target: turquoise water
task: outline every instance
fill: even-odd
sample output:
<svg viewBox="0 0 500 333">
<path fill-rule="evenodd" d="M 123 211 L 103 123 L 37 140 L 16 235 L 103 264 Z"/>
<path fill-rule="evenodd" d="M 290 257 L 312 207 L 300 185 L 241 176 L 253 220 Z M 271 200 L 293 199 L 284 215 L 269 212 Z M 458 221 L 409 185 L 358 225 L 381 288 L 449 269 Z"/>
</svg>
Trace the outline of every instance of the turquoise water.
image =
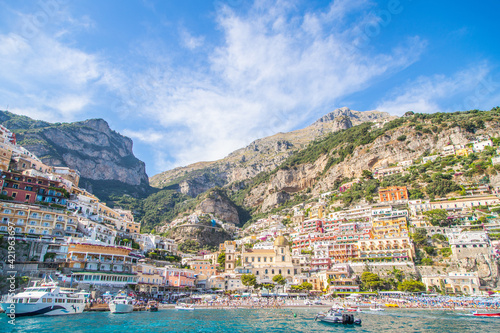
<svg viewBox="0 0 500 333">
<path fill-rule="evenodd" d="M 360 317 L 364 324 L 360 327 L 352 327 L 336 326 L 313 321 L 315 315 L 319 310 L 307 308 L 306 309 L 236 309 L 232 310 L 200 309 L 193 311 L 181 311 L 173 309 L 163 310 L 156 312 L 136 312 L 128 314 L 112 314 L 108 312 L 87 312 L 79 315 L 69 316 L 20 318 L 16 319 L 16 326 L 9 325 L 4 314 L 1 314 L 0 325 L 0 332 L 69 332 L 74 333 L 115 332 L 123 333 L 146 332 L 382 332 L 395 332 L 399 333 L 410 332 L 500 332 L 500 318 L 479 318 L 451 312 L 444 311 L 410 310 L 388 310 L 384 312 L 354 314 Z M 297 312 L 297 317 L 293 317 L 293 312 Z"/>
</svg>

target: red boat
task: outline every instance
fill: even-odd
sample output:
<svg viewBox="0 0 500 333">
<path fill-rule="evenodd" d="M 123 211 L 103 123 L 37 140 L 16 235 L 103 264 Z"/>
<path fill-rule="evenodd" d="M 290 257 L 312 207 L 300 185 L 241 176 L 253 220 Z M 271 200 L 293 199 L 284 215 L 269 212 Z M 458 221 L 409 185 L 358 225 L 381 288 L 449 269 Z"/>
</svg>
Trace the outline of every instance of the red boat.
<svg viewBox="0 0 500 333">
<path fill-rule="evenodd" d="M 500 317 L 500 313 L 480 313 L 474 312 L 473 314 L 474 316 L 487 317 Z"/>
</svg>

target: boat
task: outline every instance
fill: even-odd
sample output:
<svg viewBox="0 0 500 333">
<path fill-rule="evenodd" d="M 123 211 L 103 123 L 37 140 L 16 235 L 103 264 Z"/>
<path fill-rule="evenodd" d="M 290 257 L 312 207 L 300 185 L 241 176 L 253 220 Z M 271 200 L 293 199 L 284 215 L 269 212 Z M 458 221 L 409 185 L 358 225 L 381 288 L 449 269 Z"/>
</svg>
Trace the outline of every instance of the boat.
<svg viewBox="0 0 500 333">
<path fill-rule="evenodd" d="M 85 307 L 85 298 L 83 294 L 76 294 L 72 292 L 62 291 L 57 282 L 52 280 L 48 281 L 45 278 L 41 283 L 35 282 L 33 286 L 25 289 L 25 291 L 6 298 L 0 305 L 7 315 L 15 313 L 15 317 L 33 316 L 44 315 L 48 316 L 78 314 L 82 313 Z"/>
<path fill-rule="evenodd" d="M 133 303 L 133 298 L 132 298 L 128 296 L 124 293 L 118 293 L 109 303 L 109 308 L 111 313 L 128 313 L 132 312 L 134 308 Z"/>
<path fill-rule="evenodd" d="M 399 305 L 394 303 L 386 303 L 385 306 L 388 307 L 399 307 Z"/>
<path fill-rule="evenodd" d="M 176 309 L 181 310 L 186 310 L 191 311 L 195 310 L 195 308 L 193 304 L 178 303 L 175 307 Z"/>
<path fill-rule="evenodd" d="M 349 307 L 351 308 L 346 308 L 345 311 L 348 312 L 361 312 L 361 309 L 356 307 Z"/>
<path fill-rule="evenodd" d="M 476 311 L 472 313 L 474 316 L 483 317 L 500 317 L 500 313 L 479 313 Z"/>
<path fill-rule="evenodd" d="M 157 302 L 153 301 L 150 301 L 148 304 L 147 309 L 148 311 L 153 312 L 157 312 L 158 310 L 158 306 Z"/>
<path fill-rule="evenodd" d="M 385 311 L 381 306 L 380 304 L 376 304 L 374 307 L 370 307 L 369 310 L 372 311 Z"/>
<path fill-rule="evenodd" d="M 344 313 L 331 309 L 326 313 L 318 313 L 315 318 L 315 322 L 317 320 L 327 323 L 332 324 L 355 325 L 361 325 L 362 321 L 358 318 L 355 318 L 353 314 Z"/>
</svg>

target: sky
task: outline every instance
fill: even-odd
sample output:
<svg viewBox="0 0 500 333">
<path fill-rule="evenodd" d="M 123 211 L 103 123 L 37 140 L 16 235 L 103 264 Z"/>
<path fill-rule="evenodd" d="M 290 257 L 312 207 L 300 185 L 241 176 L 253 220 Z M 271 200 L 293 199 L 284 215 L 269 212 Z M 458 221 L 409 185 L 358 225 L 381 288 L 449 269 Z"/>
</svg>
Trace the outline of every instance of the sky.
<svg viewBox="0 0 500 333">
<path fill-rule="evenodd" d="M 103 1 L 91 0 L 0 1 L 0 109 L 51 122 L 71 122 L 94 118 L 104 118 L 112 129 L 133 139 L 135 156 L 145 162 L 148 176 L 179 166 L 219 159 L 261 137 L 305 127 L 334 109 L 345 106 L 358 111 L 377 110 L 400 116 L 409 110 L 426 113 L 476 109 L 487 110 L 500 104 L 500 37 L 497 20 L 500 7 L 499 1 L 353 0 L 327 1 L 313 0 L 267 1 L 227 0 L 158 0 Z"/>
</svg>

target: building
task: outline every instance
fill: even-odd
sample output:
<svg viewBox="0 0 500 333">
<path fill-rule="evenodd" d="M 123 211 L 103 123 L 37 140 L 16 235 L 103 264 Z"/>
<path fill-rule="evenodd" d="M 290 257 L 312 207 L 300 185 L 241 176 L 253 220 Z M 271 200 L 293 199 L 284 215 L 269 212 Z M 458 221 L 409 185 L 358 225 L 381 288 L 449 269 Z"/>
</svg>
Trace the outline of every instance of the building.
<svg viewBox="0 0 500 333">
<path fill-rule="evenodd" d="M 143 262 L 139 262 L 137 266 L 137 283 L 138 291 L 143 292 L 151 293 L 155 293 L 165 289 L 165 280 L 163 275 L 162 277 L 162 272 L 163 268 L 160 268 L 150 264 Z"/>
<path fill-rule="evenodd" d="M 473 152 L 472 149 L 468 148 L 460 148 L 462 149 L 457 149 L 455 153 L 456 156 L 460 156 L 467 157 Z"/>
<path fill-rule="evenodd" d="M 407 219 L 404 215 L 403 217 L 390 218 L 386 219 L 381 219 L 373 221 L 372 227 L 373 229 L 373 238 L 377 239 L 407 237 L 408 235 Z"/>
<path fill-rule="evenodd" d="M 298 264 L 293 261 L 289 246 L 289 242 L 284 236 L 280 235 L 274 240 L 274 249 L 248 249 L 243 246 L 241 254 L 242 266 L 245 268 L 249 268 L 251 271 L 257 278 L 257 283 L 270 283 L 275 275 L 281 274 L 287 281 L 291 282 L 294 275 L 297 274 Z"/>
<path fill-rule="evenodd" d="M 401 262 L 402 261 L 412 261 L 414 256 L 414 249 L 409 237 L 399 237 L 401 238 L 383 239 L 378 239 L 362 240 L 357 242 L 358 249 L 359 253 L 358 260 L 383 261 Z"/>
<path fill-rule="evenodd" d="M 436 160 L 439 156 L 440 155 L 434 155 L 430 156 L 427 156 L 422 158 L 422 163 L 432 162 Z"/>
<path fill-rule="evenodd" d="M 100 285 L 106 285 L 114 287 L 123 287 L 129 284 L 137 284 L 137 275 L 135 270 L 137 262 L 137 257 L 130 256 L 131 248 L 122 246 L 106 245 L 97 241 L 87 240 L 83 242 L 69 242 L 68 247 L 68 252 L 65 265 L 64 266 L 72 272 L 72 276 L 75 281 L 85 283 Z"/>
<path fill-rule="evenodd" d="M 451 156 L 455 155 L 455 146 L 453 145 L 446 145 L 448 146 L 444 146 L 441 153 L 441 156 Z"/>
<path fill-rule="evenodd" d="M 48 178 L 30 176 L 15 172 L 2 172 L 2 178 L 0 178 L 0 183 L 1 193 L 14 199 L 14 201 L 31 203 L 40 202 L 65 206 L 69 197 L 69 193 L 63 186 L 61 182 L 47 179 Z"/>
<path fill-rule="evenodd" d="M 172 267 L 165 267 L 161 273 L 164 278 L 169 289 L 175 290 L 186 289 L 191 289 L 195 288 L 196 284 L 195 272 L 190 269 L 184 269 Z"/>
<path fill-rule="evenodd" d="M 500 164 L 500 156 L 496 156 L 492 157 L 491 161 L 493 166 L 494 165 Z"/>
<path fill-rule="evenodd" d="M 216 267 L 215 263 L 210 261 L 211 260 L 192 260 L 187 263 L 189 266 L 191 270 L 193 270 L 196 275 L 205 275 L 209 277 L 216 274 Z"/>
<path fill-rule="evenodd" d="M 0 232 L 7 232 L 9 225 L 13 226 L 16 234 L 24 234 L 38 236 L 45 236 L 49 237 L 58 236 L 79 236 L 77 229 L 78 225 L 78 221 L 75 216 L 67 214 L 64 210 L 54 209 L 45 206 L 41 206 L 33 204 L 22 204 L 9 201 L 0 201 Z"/>
<path fill-rule="evenodd" d="M 431 202 L 426 206 L 421 208 L 429 208 L 429 210 L 436 209 L 444 209 L 448 211 L 462 211 L 469 210 L 474 207 L 483 206 L 489 206 L 496 205 L 500 204 L 500 200 L 498 197 L 490 195 L 491 196 L 474 196 L 462 198 L 454 200 L 446 200 Z"/>
<path fill-rule="evenodd" d="M 329 270 L 316 274 L 323 280 L 323 284 L 327 287 L 327 291 L 333 293 L 344 293 L 359 292 L 361 288 L 357 284 L 355 279 L 351 275 L 351 270 L 349 264 L 339 264 L 332 266 Z"/>
<path fill-rule="evenodd" d="M 390 202 L 397 201 L 408 200 L 408 191 L 406 186 L 393 186 L 385 188 L 379 190 L 379 198 L 380 202 Z"/>
<path fill-rule="evenodd" d="M 459 272 L 451 272 L 447 275 L 426 275 L 422 276 L 422 281 L 426 286 L 426 290 L 433 291 L 440 290 L 449 294 L 480 295 L 480 281 L 477 272 L 457 273 Z"/>
<path fill-rule="evenodd" d="M 473 148 L 474 152 L 482 152 L 485 148 L 486 146 L 493 147 L 493 143 L 491 139 L 487 139 L 489 140 L 480 141 L 480 142 L 473 143 Z"/>
<path fill-rule="evenodd" d="M 468 258 L 473 258 L 477 256 L 475 255 L 482 254 L 488 256 L 494 255 L 493 254 L 490 240 L 486 232 L 482 231 L 470 231 L 466 232 L 462 232 L 458 234 L 454 233 L 448 235 L 450 247 L 452 251 L 452 259 L 457 260 Z"/>
<path fill-rule="evenodd" d="M 225 253 L 225 270 L 226 272 L 235 270 L 237 258 L 236 251 L 236 243 L 233 241 L 225 241 L 222 245 L 221 243 L 219 248 L 220 252 L 224 251 Z"/>
<path fill-rule="evenodd" d="M 377 169 L 374 173 L 373 176 L 375 179 L 382 179 L 386 176 L 403 173 L 404 169 L 403 166 L 395 166 L 393 167 L 389 167 Z"/>
</svg>

